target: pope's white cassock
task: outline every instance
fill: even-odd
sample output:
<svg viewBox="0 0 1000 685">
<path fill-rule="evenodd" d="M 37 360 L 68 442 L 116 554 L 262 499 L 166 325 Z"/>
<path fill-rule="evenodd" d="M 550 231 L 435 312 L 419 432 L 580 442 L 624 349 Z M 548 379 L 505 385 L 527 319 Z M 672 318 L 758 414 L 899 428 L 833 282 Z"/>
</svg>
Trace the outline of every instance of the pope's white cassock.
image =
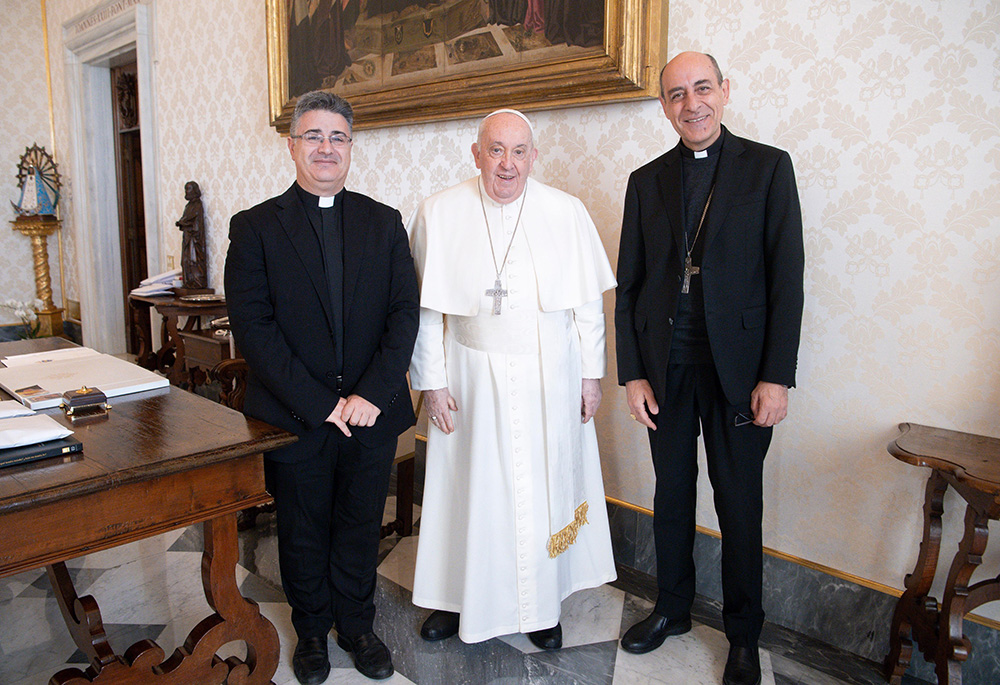
<svg viewBox="0 0 1000 685">
<path fill-rule="evenodd" d="M 465 643 L 552 627 L 559 621 L 561 600 L 577 590 L 598 586 L 616 577 L 611 547 L 594 421 L 581 422 L 581 378 L 601 378 L 607 370 L 602 292 L 615 287 L 614 276 L 593 222 L 579 199 L 529 178 L 523 195 L 504 206 L 490 199 L 477 177 L 427 198 L 409 221 L 408 230 L 421 288 L 420 327 L 410 370 L 412 388 L 420 390 L 447 388 L 458 404 L 454 433 L 447 435 L 431 425 L 413 594 L 415 605 L 461 613 L 459 636 Z M 502 270 L 502 314 L 493 315 L 494 298 L 486 294 L 497 278 L 489 240 Z"/>
</svg>

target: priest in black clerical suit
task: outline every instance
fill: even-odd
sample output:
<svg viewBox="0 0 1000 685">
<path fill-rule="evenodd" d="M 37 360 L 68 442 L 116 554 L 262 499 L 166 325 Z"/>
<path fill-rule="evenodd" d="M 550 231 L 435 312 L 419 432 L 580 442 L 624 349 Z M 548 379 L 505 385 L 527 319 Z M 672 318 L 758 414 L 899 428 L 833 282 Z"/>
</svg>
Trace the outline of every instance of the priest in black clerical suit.
<svg viewBox="0 0 1000 685">
<path fill-rule="evenodd" d="M 762 465 L 773 427 L 787 415 L 787 388 L 794 385 L 803 301 L 803 247 L 800 209 L 791 161 L 786 152 L 733 135 L 720 124 L 730 88 L 712 57 L 699 53 L 682 53 L 668 63 L 661 74 L 661 105 L 681 139 L 675 148 L 631 174 L 627 187 L 617 274 L 616 330 L 619 383 L 625 384 L 632 418 L 648 428 L 655 473 L 654 534 L 657 558 L 658 598 L 652 614 L 624 634 L 621 647 L 636 654 L 657 648 L 667 636 L 687 632 L 695 592 L 694 541 L 698 434 L 702 433 L 722 537 L 723 617 L 730 650 L 723 682 L 729 685 L 754 685 L 761 678 L 756 646 L 762 626 Z"/>
<path fill-rule="evenodd" d="M 350 164 L 353 113 L 349 104 L 337 95 L 316 91 L 300 96 L 292 119 L 289 149 L 296 166 L 296 183 L 284 193 L 232 217 L 224 285 L 233 335 L 250 368 L 244 413 L 295 433 L 299 442 L 264 455 L 267 487 L 276 500 L 280 571 L 298 639 L 292 665 L 301 683 L 323 683 L 329 672 L 327 634 L 335 626 L 339 645 L 354 654 L 357 669 L 371 678 L 385 678 L 393 673 L 389 652 L 373 631 L 376 566 L 381 521 L 397 436 L 415 422 L 406 376 L 418 326 L 418 290 L 407 238 L 398 211 L 343 187 Z"/>
</svg>

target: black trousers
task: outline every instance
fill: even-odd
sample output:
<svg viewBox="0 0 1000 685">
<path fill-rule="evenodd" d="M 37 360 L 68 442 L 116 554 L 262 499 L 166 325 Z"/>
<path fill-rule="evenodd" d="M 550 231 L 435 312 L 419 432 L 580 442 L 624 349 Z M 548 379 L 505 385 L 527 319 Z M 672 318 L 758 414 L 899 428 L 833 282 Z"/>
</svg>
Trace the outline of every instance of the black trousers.
<svg viewBox="0 0 1000 685">
<path fill-rule="evenodd" d="M 698 467 L 697 444 L 700 422 L 707 454 L 707 464 L 722 536 L 722 560 L 723 616 L 726 635 L 731 644 L 755 646 L 765 617 L 762 606 L 762 465 L 773 431 L 750 424 L 737 426 L 739 413 L 749 417 L 749 396 L 745 405 L 734 406 L 727 401 L 713 364 L 670 364 L 667 373 L 666 397 L 658 398 L 659 414 L 653 417 L 658 430 L 649 432 L 656 482 L 654 500 L 654 535 L 657 563 L 658 596 L 655 611 L 663 617 L 678 618 L 689 614 L 695 595 L 695 568 L 693 555 Z"/>
<path fill-rule="evenodd" d="M 375 449 L 364 448 L 355 441 L 339 441 L 333 433 L 335 427 L 325 428 L 330 433 L 318 453 L 298 463 L 280 463 L 265 459 L 265 475 L 268 489 L 276 503 L 280 571 L 283 589 L 292 609 L 292 621 L 299 638 L 324 637 L 335 626 L 339 634 L 352 638 L 372 630 L 375 613 L 374 597 L 380 530 L 396 443 L 394 439 Z"/>
</svg>

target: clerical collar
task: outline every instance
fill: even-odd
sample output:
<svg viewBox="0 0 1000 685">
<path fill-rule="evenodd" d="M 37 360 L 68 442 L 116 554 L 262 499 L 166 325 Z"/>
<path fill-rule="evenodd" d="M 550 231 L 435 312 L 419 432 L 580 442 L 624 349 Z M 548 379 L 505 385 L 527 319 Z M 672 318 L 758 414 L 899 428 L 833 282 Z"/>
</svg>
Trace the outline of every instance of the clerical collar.
<svg viewBox="0 0 1000 685">
<path fill-rule="evenodd" d="M 695 159 L 703 159 L 716 154 L 721 150 L 726 134 L 725 126 L 720 128 L 720 136 L 709 147 L 702 151 L 694 151 L 690 149 L 682 142 L 679 145 L 682 156 Z"/>
<path fill-rule="evenodd" d="M 309 207 L 329 208 L 334 206 L 337 198 L 343 195 L 344 189 L 332 196 L 325 197 L 316 195 L 309 192 L 296 183 L 295 187 L 303 204 Z"/>
</svg>

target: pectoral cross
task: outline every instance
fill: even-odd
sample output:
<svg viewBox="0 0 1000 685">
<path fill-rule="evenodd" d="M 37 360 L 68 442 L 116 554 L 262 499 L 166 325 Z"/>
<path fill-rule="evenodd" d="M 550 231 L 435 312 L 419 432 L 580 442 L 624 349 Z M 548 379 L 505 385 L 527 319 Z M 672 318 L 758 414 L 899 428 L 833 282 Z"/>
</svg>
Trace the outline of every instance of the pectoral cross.
<svg viewBox="0 0 1000 685">
<path fill-rule="evenodd" d="M 690 289 L 691 276 L 700 274 L 700 267 L 692 265 L 692 259 L 690 255 L 685 258 L 684 267 L 684 277 L 681 292 L 685 294 L 689 293 Z"/>
<path fill-rule="evenodd" d="M 493 288 L 485 290 L 485 295 L 493 297 L 493 315 L 497 315 L 501 314 L 501 304 L 502 298 L 508 296 L 508 291 L 502 288 L 502 285 L 499 277 L 497 277 Z"/>
</svg>

